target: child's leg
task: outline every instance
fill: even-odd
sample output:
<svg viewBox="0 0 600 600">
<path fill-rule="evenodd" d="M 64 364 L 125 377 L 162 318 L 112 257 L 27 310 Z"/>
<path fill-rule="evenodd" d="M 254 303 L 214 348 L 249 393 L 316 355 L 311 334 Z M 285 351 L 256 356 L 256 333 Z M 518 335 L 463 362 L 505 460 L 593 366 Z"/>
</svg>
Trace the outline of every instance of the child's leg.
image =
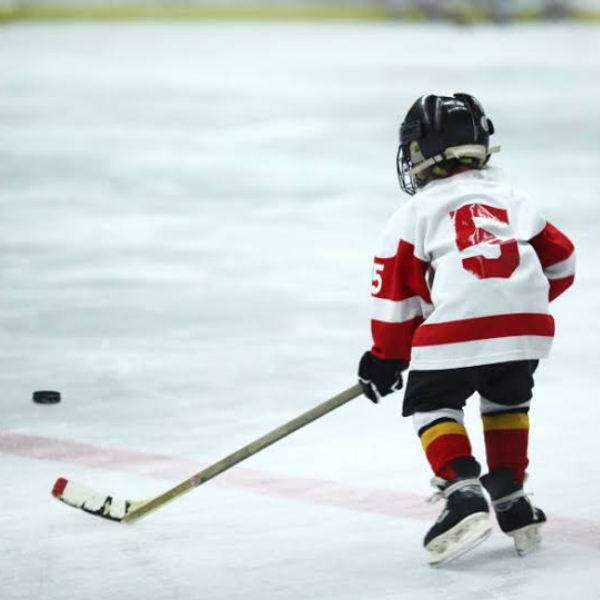
<svg viewBox="0 0 600 600">
<path fill-rule="evenodd" d="M 481 397 L 481 411 L 484 429 L 485 444 L 488 468 L 492 471 L 503 468 L 508 468 L 513 473 L 515 480 L 519 483 L 523 483 L 526 469 L 528 465 L 529 412 L 530 401 L 508 407 L 491 401 Z"/>
<path fill-rule="evenodd" d="M 481 409 L 489 473 L 482 477 L 481 481 L 489 494 L 501 529 L 514 540 L 515 548 L 519 554 L 526 554 L 541 541 L 540 529 L 546 521 L 545 513 L 533 505 L 523 490 L 523 484 L 528 463 L 529 411 L 532 394 L 534 372 L 538 361 L 519 361 L 510 363 L 487 366 L 482 369 L 482 385 L 477 387 L 481 395 Z"/>
<path fill-rule="evenodd" d="M 477 389 L 481 396 L 481 408 L 488 466 L 490 471 L 506 468 L 510 470 L 518 483 L 523 483 L 528 462 L 529 418 L 528 414 L 534 385 L 534 375 L 538 362 L 526 360 L 482 366 L 479 372 Z"/>
<path fill-rule="evenodd" d="M 501 529 L 513 539 L 516 551 L 520 554 L 526 554 L 541 542 L 540 528 L 547 521 L 543 511 L 533 505 L 523 490 L 523 484 L 528 463 L 528 454 L 529 419 L 528 414 L 530 400 L 509 408 L 482 398 L 481 408 L 489 473 L 482 477 L 481 481 L 489 494 Z"/>
<path fill-rule="evenodd" d="M 481 468 L 473 457 L 470 442 L 463 423 L 463 406 L 475 390 L 470 380 L 470 369 L 451 369 L 432 371 L 410 371 L 404 398 L 403 416 L 413 416 L 413 422 L 432 469 L 436 476 L 432 481 L 438 491 L 434 499 L 445 499 L 445 505 L 439 517 L 427 533 L 423 543 L 429 554 L 429 563 L 438 565 L 454 559 L 475 547 L 489 536 L 491 529 L 488 503 L 484 497 L 479 479 Z"/>
<path fill-rule="evenodd" d="M 430 564 L 442 564 L 457 557 L 470 550 L 486 539 L 491 532 L 488 503 L 483 495 L 479 479 L 481 468 L 472 455 L 471 446 L 463 422 L 463 409 L 442 408 L 437 410 L 416 412 L 413 415 L 413 423 L 419 435 L 428 460 L 436 476 L 431 483 L 439 490 L 434 498 L 446 500 L 445 506 L 437 520 L 426 534 L 423 542 L 430 555 L 429 560 Z"/>
</svg>

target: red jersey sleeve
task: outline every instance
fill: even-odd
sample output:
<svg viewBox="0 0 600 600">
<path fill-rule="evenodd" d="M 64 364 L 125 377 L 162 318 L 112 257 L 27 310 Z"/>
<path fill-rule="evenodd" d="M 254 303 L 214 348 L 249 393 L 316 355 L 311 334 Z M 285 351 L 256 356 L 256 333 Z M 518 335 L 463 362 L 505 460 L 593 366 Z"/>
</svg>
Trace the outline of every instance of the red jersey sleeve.
<svg viewBox="0 0 600 600">
<path fill-rule="evenodd" d="M 560 231 L 550 223 L 546 222 L 544 229 L 529 241 L 540 261 L 544 273 L 548 279 L 550 284 L 549 296 L 550 302 L 556 298 L 572 285 L 574 281 L 576 260 L 575 255 L 575 249 L 573 243 Z"/>
<path fill-rule="evenodd" d="M 411 238 L 410 230 L 405 222 L 398 233 L 405 234 L 401 237 L 387 234 L 384 239 L 379 255 L 375 257 L 373 268 L 372 305 L 372 316 L 371 325 L 373 341 L 371 353 L 380 358 L 390 358 L 410 360 L 413 336 L 418 326 L 424 321 L 423 310 L 426 305 L 431 303 L 430 293 L 426 278 L 428 263 L 416 255 L 414 242 L 402 238 Z"/>
</svg>

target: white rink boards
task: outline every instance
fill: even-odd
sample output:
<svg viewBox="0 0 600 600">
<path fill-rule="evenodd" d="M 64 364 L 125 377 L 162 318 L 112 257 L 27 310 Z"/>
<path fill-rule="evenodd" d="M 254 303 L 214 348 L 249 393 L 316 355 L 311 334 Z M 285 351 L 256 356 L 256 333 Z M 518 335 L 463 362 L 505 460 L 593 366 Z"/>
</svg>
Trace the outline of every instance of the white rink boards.
<svg viewBox="0 0 600 600">
<path fill-rule="evenodd" d="M 1 356 L 0 473 L 3 482 L 0 506 L 0 589 L 3 600 L 72 600 L 94 596 L 128 599 L 284 600 L 483 599 L 597 598 L 600 592 L 600 480 L 597 463 L 599 296 L 598 218 L 600 214 L 600 29 L 582 25 L 479 27 L 338 24 L 150 25 L 34 25 L 5 25 L 0 35 L 0 299 Z M 430 474 L 410 422 L 400 417 L 401 393 L 376 407 L 360 398 L 136 525 L 126 526 L 100 521 L 53 501 L 49 491 L 59 475 L 128 499 L 153 495 L 353 384 L 357 360 L 368 345 L 371 253 L 386 219 L 403 200 L 394 171 L 398 124 L 408 107 L 422 92 L 476 94 L 495 123 L 502 152 L 491 159 L 529 192 L 551 220 L 574 239 L 580 269 L 574 288 L 554 304 L 557 332 L 552 356 L 539 368 L 532 411 L 530 488 L 550 519 L 543 548 L 522 560 L 514 556 L 508 539 L 497 532 L 472 554 L 439 571 L 428 568 L 420 540 L 438 512 L 425 504 Z M 60 389 L 64 400 L 57 406 L 34 405 L 30 395 L 37 389 Z M 467 424 L 479 457 L 483 447 L 475 401 L 467 410 Z"/>
</svg>

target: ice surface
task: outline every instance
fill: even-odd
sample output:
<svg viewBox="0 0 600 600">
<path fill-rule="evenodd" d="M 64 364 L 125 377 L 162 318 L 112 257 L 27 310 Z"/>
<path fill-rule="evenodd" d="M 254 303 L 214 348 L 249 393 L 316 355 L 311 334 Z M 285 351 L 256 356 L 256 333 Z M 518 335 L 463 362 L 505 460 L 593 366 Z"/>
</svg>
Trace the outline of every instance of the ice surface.
<svg viewBox="0 0 600 600">
<path fill-rule="evenodd" d="M 600 598 L 600 479 L 597 465 L 599 286 L 597 231 L 600 212 L 600 30 L 580 25 L 461 28 L 394 25 L 110 25 L 5 25 L 0 34 L 0 246 L 1 410 L 0 597 L 4 600 L 73 600 L 94 596 L 116 600 L 243 599 L 515 599 Z M 550 518 L 543 548 L 522 560 L 514 556 L 510 542 L 498 532 L 469 556 L 438 572 L 428 567 L 420 541 L 436 511 L 424 504 L 430 474 L 410 422 L 399 417 L 400 396 L 375 406 L 360 398 L 138 524 L 125 527 L 76 512 L 52 499 L 49 491 L 58 475 L 127 500 L 150 497 L 352 384 L 357 360 L 370 341 L 368 320 L 371 252 L 386 219 L 401 201 L 394 166 L 398 122 L 417 95 L 468 91 L 478 96 L 495 122 L 503 152 L 493 157 L 577 243 L 579 263 L 577 286 L 554 306 L 558 329 L 552 356 L 539 370 L 532 420 L 530 487 Z M 64 398 L 58 406 L 39 406 L 30 401 L 35 389 L 59 389 Z M 482 443 L 475 403 L 466 413 L 474 444 L 481 457 Z"/>
</svg>

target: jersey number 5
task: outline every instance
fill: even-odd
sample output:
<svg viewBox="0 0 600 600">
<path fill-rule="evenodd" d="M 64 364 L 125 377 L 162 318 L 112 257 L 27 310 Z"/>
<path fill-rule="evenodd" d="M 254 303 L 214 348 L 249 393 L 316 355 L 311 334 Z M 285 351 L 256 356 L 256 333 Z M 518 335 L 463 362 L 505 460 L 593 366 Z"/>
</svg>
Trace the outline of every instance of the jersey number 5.
<svg viewBox="0 0 600 600">
<path fill-rule="evenodd" d="M 488 258 L 481 255 L 469 257 L 462 260 L 463 267 L 480 279 L 493 278 L 509 278 L 518 267 L 520 259 L 517 241 L 513 239 L 501 240 L 488 231 L 475 225 L 474 217 L 484 218 L 508 224 L 508 214 L 506 210 L 482 204 L 468 204 L 449 214 L 453 220 L 456 232 L 456 244 L 461 251 L 484 242 L 499 245 L 501 255 L 496 258 Z"/>
<path fill-rule="evenodd" d="M 378 294 L 381 290 L 383 286 L 383 277 L 382 277 L 385 264 L 377 263 L 375 262 L 373 266 L 372 279 L 372 294 L 374 295 Z"/>
</svg>

